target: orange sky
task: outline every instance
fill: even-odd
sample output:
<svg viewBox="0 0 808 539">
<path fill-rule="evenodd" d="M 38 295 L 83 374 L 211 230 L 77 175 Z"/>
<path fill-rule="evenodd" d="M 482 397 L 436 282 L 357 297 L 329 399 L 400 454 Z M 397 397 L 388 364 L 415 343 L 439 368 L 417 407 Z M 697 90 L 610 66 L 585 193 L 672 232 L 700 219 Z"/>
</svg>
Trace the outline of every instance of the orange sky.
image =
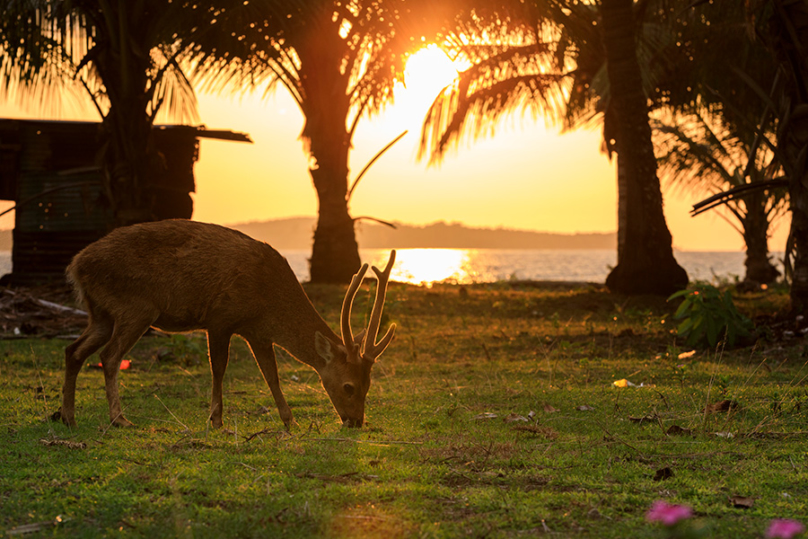
<svg viewBox="0 0 808 539">
<path fill-rule="evenodd" d="M 504 227 L 566 233 L 615 231 L 616 227 L 616 186 L 614 166 L 599 150 L 600 132 L 583 131 L 562 135 L 531 118 L 514 117 L 499 128 L 497 136 L 462 146 L 459 152 L 449 155 L 440 166 L 427 168 L 426 163 L 415 161 L 420 124 L 432 97 L 445 82 L 447 74 L 426 69 L 413 74 L 407 91 L 399 90 L 396 103 L 372 120 L 362 120 L 356 134 L 351 159 L 352 179 L 375 153 L 406 128 L 411 132 L 379 160 L 362 180 L 351 203 L 351 213 L 421 225 L 439 220 L 462 222 L 472 226 Z M 233 98 L 199 95 L 200 116 L 207 127 L 248 132 L 256 144 L 203 140 L 196 170 L 195 219 L 223 224 L 316 214 L 317 200 L 307 170 L 307 161 L 298 137 L 304 123 L 298 109 L 282 88 L 265 100 L 259 94 Z M 687 212 L 697 199 L 667 194 L 665 198 L 665 213 L 676 247 L 685 250 L 742 250 L 742 237 L 713 212 L 692 219 Z M 788 223 L 781 223 L 769 245 L 774 250 L 783 250 Z M 9 105 L 0 105 L 0 117 L 35 117 Z M 13 228 L 13 219 L 0 217 L 0 228 Z M 96 119 L 88 110 L 84 119 Z M 10 205 L 0 202 L 0 211 Z"/>
</svg>

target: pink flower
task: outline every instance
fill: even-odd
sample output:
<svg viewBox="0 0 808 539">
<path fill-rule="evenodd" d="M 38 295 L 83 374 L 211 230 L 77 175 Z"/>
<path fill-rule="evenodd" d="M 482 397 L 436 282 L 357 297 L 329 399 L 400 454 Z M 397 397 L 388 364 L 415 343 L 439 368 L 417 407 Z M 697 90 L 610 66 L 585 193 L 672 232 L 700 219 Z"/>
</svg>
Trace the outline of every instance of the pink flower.
<svg viewBox="0 0 808 539">
<path fill-rule="evenodd" d="M 776 519 L 771 522 L 765 534 L 765 538 L 773 539 L 777 538 L 782 539 L 790 539 L 800 534 L 805 531 L 805 526 L 798 521 L 787 519 Z"/>
<path fill-rule="evenodd" d="M 671 526 L 680 521 L 691 517 L 693 513 L 691 508 L 686 506 L 680 505 L 669 504 L 664 501 L 659 500 L 654 502 L 646 514 L 646 520 L 650 522 L 660 522 L 667 526 Z"/>
</svg>

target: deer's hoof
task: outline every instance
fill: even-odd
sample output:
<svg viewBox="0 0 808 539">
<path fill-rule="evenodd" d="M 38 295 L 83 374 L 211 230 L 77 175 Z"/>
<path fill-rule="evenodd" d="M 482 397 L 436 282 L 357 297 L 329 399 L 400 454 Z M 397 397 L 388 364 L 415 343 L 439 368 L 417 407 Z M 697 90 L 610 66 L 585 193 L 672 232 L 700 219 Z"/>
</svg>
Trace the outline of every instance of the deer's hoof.
<svg viewBox="0 0 808 539">
<path fill-rule="evenodd" d="M 134 425 L 134 424 L 126 419 L 125 417 L 119 416 L 119 417 L 112 421 L 113 425 L 117 427 L 127 428 L 135 426 Z"/>
</svg>

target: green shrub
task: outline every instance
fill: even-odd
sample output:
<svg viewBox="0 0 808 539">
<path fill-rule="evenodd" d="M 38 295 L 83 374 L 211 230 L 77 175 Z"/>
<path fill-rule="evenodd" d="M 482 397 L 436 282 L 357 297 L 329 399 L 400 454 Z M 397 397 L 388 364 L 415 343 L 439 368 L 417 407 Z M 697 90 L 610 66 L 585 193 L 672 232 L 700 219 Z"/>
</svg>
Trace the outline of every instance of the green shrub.
<svg viewBox="0 0 808 539">
<path fill-rule="evenodd" d="M 675 313 L 674 318 L 681 321 L 677 328 L 678 335 L 684 338 L 689 346 L 715 346 L 721 337 L 726 336 L 726 341 L 729 346 L 733 346 L 737 338 L 751 336 L 754 331 L 754 324 L 736 309 L 729 289 L 723 293 L 714 286 L 707 284 L 698 284 L 669 296 L 668 301 L 683 297 L 681 304 Z"/>
</svg>

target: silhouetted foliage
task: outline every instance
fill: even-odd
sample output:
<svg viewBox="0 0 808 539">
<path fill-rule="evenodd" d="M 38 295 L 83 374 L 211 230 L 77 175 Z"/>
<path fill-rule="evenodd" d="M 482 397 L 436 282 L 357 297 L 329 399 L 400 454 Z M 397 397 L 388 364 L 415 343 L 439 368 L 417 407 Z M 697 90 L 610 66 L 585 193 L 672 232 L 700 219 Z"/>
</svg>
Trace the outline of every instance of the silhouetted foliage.
<svg viewBox="0 0 808 539">
<path fill-rule="evenodd" d="M 406 59 L 433 36 L 442 23 L 454 18 L 455 3 L 406 0 L 358 1 L 346 3 L 323 0 L 284 6 L 273 12 L 262 12 L 263 20 L 246 20 L 228 11 L 217 13 L 217 21 L 232 29 L 225 41 L 216 38 L 200 41 L 199 50 L 206 57 L 197 65 L 196 72 L 213 91 L 239 91 L 262 84 L 273 90 L 279 83 L 287 89 L 306 119 L 301 136 L 311 164 L 309 169 L 319 200 L 319 211 L 311 261 L 311 280 L 318 282 L 346 282 L 360 266 L 353 219 L 349 211 L 350 194 L 348 161 L 354 133 L 361 119 L 378 112 L 391 101 L 394 84 L 402 80 Z M 266 2 L 256 2 L 265 7 Z"/>
<path fill-rule="evenodd" d="M 633 13 L 630 1 L 616 18 L 607 19 L 602 12 L 613 3 L 555 2 L 537 3 L 512 2 L 494 17 L 475 16 L 453 36 L 447 37 L 447 45 L 473 65 L 460 75 L 454 86 L 436 99 L 426 119 L 422 133 L 421 154 L 429 153 L 432 160 L 438 159 L 464 136 L 490 133 L 500 116 L 516 110 L 529 108 L 569 128 L 603 119 L 606 149 L 617 152 L 620 206 L 618 265 L 610 282 L 616 290 L 639 293 L 652 292 L 667 294 L 687 283 L 687 276 L 672 256 L 670 235 L 665 224 L 649 129 L 645 95 L 650 92 L 649 85 L 662 76 L 652 69 L 641 70 L 636 57 L 646 60 L 671 41 L 663 28 L 651 26 L 635 41 L 635 25 L 642 17 Z M 618 24 L 617 32 L 608 33 L 611 24 Z"/>
<path fill-rule="evenodd" d="M 747 167 L 747 159 L 754 144 L 755 134 L 747 129 L 740 134 L 731 133 L 732 126 L 723 123 L 721 117 L 694 113 L 673 116 L 669 123 L 654 121 L 656 149 L 661 172 L 671 186 L 697 193 L 712 194 L 731 188 L 772 180 L 781 173 L 781 168 L 773 158 L 773 152 L 759 152 L 752 167 Z M 746 270 L 745 281 L 752 283 L 772 283 L 780 274 L 770 260 L 768 246 L 770 224 L 787 212 L 785 188 L 767 190 L 753 190 L 726 203 L 726 213 L 719 214 L 744 238 L 746 249 Z"/>
<path fill-rule="evenodd" d="M 180 67 L 180 62 L 187 57 L 193 43 L 190 37 L 201 32 L 198 22 L 201 6 L 185 2 L 168 3 L 151 0 L 132 2 L 106 2 L 98 0 L 77 0 L 62 2 L 39 0 L 6 0 L 0 3 L 0 49 L 0 84 L 4 98 L 16 98 L 23 104 L 59 113 L 64 95 L 72 96 L 78 104 L 90 102 L 102 119 L 103 137 L 107 144 L 101 157 L 105 180 L 105 191 L 119 225 L 154 219 L 155 196 L 152 173 L 163 166 L 151 140 L 151 128 L 159 111 L 181 121 L 196 120 L 196 103 L 192 87 Z"/>
</svg>

